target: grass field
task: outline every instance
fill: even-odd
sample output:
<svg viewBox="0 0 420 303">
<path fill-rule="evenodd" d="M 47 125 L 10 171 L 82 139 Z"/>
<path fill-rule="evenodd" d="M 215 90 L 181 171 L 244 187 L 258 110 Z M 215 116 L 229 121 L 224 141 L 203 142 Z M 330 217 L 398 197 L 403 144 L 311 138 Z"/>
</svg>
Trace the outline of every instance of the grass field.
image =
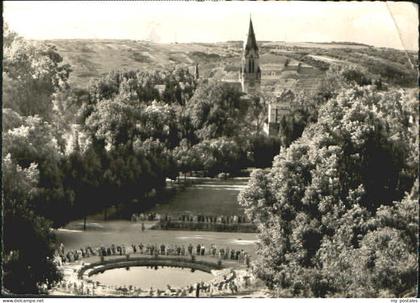
<svg viewBox="0 0 420 303">
<path fill-rule="evenodd" d="M 220 181 L 212 180 L 205 181 L 200 184 L 195 184 L 183 190 L 179 190 L 175 196 L 165 203 L 158 204 L 152 211 L 162 214 L 175 215 L 190 213 L 192 214 L 213 215 L 225 215 L 229 216 L 234 215 L 242 215 L 243 211 L 238 204 L 237 199 L 240 190 L 245 187 L 247 180 L 241 179 L 234 179 L 236 180 Z"/>
<path fill-rule="evenodd" d="M 143 243 L 144 244 L 161 244 L 161 243 L 177 245 L 182 244 L 186 245 L 191 244 L 195 245 L 199 244 L 203 244 L 209 247 L 211 243 L 219 247 L 228 247 L 236 249 L 243 249 L 255 257 L 255 244 L 257 241 L 257 236 L 253 233 L 234 233 L 220 232 L 188 231 L 154 230 L 147 229 L 142 233 L 140 223 L 133 223 L 127 220 L 99 221 L 88 221 L 88 227 L 86 231 L 82 231 L 83 225 L 83 220 L 78 220 L 70 223 L 64 227 L 54 231 L 58 241 L 63 243 L 66 249 L 76 249 L 89 246 L 94 247 L 105 246 L 113 244 L 118 245 L 122 244 L 127 245 Z M 148 229 L 153 222 L 145 224 Z"/>
</svg>

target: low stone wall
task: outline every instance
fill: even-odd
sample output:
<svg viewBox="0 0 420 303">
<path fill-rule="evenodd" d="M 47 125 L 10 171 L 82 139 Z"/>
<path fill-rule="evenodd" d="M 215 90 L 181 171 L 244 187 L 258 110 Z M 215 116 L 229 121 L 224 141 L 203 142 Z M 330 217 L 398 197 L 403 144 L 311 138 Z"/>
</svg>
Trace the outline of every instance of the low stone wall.
<svg viewBox="0 0 420 303">
<path fill-rule="evenodd" d="M 98 262 L 92 263 L 84 266 L 79 270 L 78 275 L 79 279 L 83 278 L 86 272 L 88 277 L 92 275 L 112 269 L 119 268 L 123 268 L 137 266 L 159 266 L 176 267 L 189 268 L 202 271 L 209 273 L 215 269 L 219 270 L 223 268 L 223 266 L 216 263 L 209 262 L 203 261 L 194 261 L 190 259 L 184 258 L 165 258 L 153 257 L 149 258 L 143 257 L 129 258 L 115 258 Z"/>
<path fill-rule="evenodd" d="M 50 295 L 61 296 L 86 296 L 151 297 L 196 297 L 196 292 L 198 287 L 200 293 L 200 297 L 248 296 L 250 292 L 260 288 L 256 283 L 256 277 L 252 275 L 249 269 L 242 267 L 236 267 L 235 262 L 231 262 L 223 260 L 223 263 L 215 262 L 198 257 L 198 259 L 173 256 L 156 257 L 150 256 L 134 257 L 130 256 L 118 257 L 114 256 L 106 257 L 99 262 L 89 263 L 78 261 L 65 264 L 62 267 L 64 278 L 50 291 Z M 108 270 L 115 268 L 124 268 L 133 266 L 159 266 L 193 268 L 192 269 L 213 273 L 214 278 L 207 282 L 195 283 L 184 287 L 168 289 L 143 289 L 131 286 L 107 286 L 91 280 L 90 276 Z"/>
<path fill-rule="evenodd" d="M 171 221 L 170 221 L 163 221 L 153 225 L 151 229 L 160 230 L 174 230 L 203 231 L 226 232 L 256 233 L 257 229 L 255 225 L 251 223 L 233 224 L 214 223 L 196 222 Z"/>
</svg>

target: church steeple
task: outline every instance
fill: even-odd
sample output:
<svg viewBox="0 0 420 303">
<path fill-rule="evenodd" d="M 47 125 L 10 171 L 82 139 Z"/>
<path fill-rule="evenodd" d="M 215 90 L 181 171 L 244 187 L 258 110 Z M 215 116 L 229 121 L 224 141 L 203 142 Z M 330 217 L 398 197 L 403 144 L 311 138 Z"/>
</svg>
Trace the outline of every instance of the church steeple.
<svg viewBox="0 0 420 303">
<path fill-rule="evenodd" d="M 252 49 L 258 51 L 258 48 L 252 23 L 252 19 L 250 18 L 248 34 L 247 41 L 245 47 L 245 51 L 248 51 Z"/>
<path fill-rule="evenodd" d="M 259 64 L 259 55 L 258 48 L 253 26 L 252 19 L 250 18 L 248 34 L 246 42 L 244 45 L 241 68 L 241 78 L 242 88 L 243 92 L 253 94 L 258 93 L 260 89 L 261 77 L 261 70 Z"/>
</svg>

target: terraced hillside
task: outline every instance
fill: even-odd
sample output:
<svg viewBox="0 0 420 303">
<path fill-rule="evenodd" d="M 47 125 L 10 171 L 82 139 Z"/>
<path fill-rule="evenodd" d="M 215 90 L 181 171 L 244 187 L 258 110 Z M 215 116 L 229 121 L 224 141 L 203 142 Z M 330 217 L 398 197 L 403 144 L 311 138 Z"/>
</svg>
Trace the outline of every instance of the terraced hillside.
<svg viewBox="0 0 420 303">
<path fill-rule="evenodd" d="M 242 49 L 242 42 L 236 41 L 217 43 L 188 43 L 158 44 L 145 41 L 123 40 L 49 40 L 48 43 L 55 45 L 65 61 L 72 66 L 71 83 L 78 87 L 87 87 L 89 81 L 113 70 L 154 69 L 173 67 L 178 65 L 191 66 L 198 62 L 200 68 L 200 76 L 204 78 L 213 77 L 221 79 L 234 79 L 238 77 L 239 67 Z M 377 48 L 363 44 L 347 43 L 298 43 L 270 42 L 264 41 L 259 43 L 261 64 L 263 71 L 263 84 L 274 90 L 284 87 L 292 87 L 298 83 L 302 88 L 309 89 L 314 86 L 325 71 L 332 64 L 354 64 L 363 66 L 371 73 L 382 77 L 385 81 L 402 86 L 416 86 L 418 59 L 415 52 L 408 53 L 392 49 Z"/>
</svg>

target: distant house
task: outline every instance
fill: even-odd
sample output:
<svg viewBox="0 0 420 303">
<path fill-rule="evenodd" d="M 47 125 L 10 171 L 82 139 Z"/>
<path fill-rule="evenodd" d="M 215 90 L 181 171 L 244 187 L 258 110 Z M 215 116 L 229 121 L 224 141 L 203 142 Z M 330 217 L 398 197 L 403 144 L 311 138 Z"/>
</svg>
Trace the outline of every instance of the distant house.
<svg viewBox="0 0 420 303">
<path fill-rule="evenodd" d="M 268 105 L 268 120 L 264 127 L 264 131 L 267 135 L 272 136 L 278 135 L 280 129 L 280 125 L 282 118 L 289 114 L 290 112 L 293 101 L 295 99 L 295 95 L 290 89 L 286 89 L 279 93 L 275 93 L 275 95 L 271 102 Z"/>
<path fill-rule="evenodd" d="M 267 80 L 276 80 L 280 78 L 281 74 L 284 69 L 284 65 L 280 64 L 265 64 L 263 65 L 261 77 L 262 81 L 263 82 Z"/>
</svg>

